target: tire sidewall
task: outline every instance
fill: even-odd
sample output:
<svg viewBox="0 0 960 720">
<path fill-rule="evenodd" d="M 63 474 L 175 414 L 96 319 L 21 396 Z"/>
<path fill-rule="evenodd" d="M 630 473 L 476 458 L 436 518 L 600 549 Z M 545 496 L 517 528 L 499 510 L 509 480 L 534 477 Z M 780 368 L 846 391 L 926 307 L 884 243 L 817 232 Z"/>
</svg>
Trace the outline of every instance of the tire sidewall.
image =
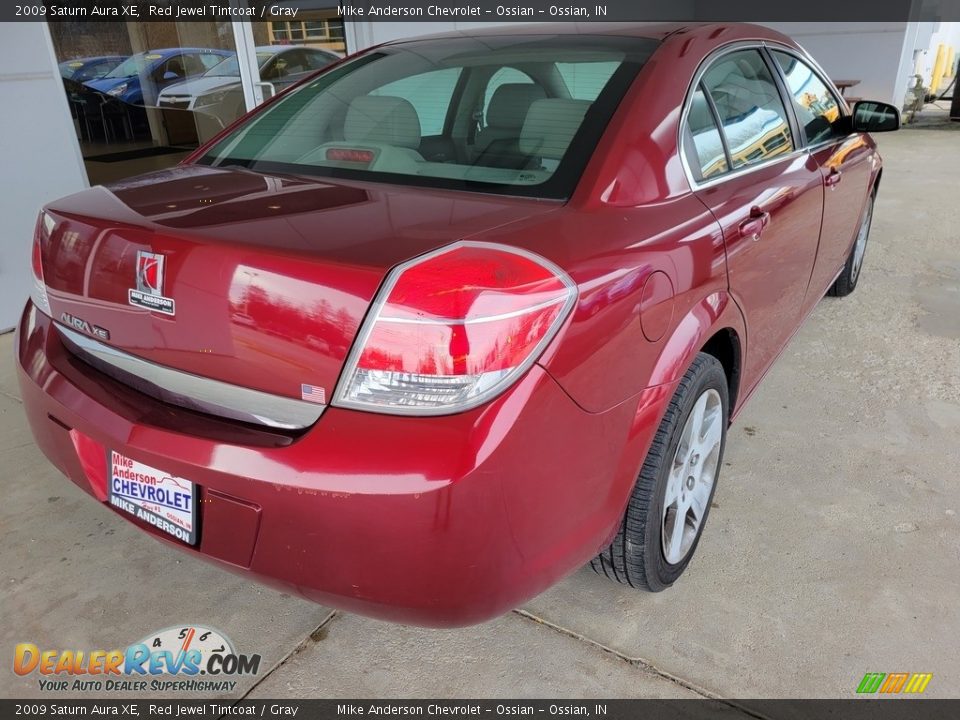
<svg viewBox="0 0 960 720">
<path fill-rule="evenodd" d="M 647 581 L 652 589 L 662 589 L 673 584 L 684 571 L 695 553 L 709 517 L 710 508 L 717 486 L 725 449 L 729 411 L 729 395 L 726 376 L 720 363 L 711 358 L 712 362 L 702 365 L 692 384 L 686 387 L 680 406 L 681 410 L 671 431 L 667 449 L 658 472 L 653 496 L 655 500 L 650 507 L 651 516 L 647 520 L 646 529 L 644 566 L 647 570 Z M 684 426 L 696 402 L 705 391 L 712 388 L 720 394 L 722 409 L 722 430 L 717 470 L 703 519 L 698 534 L 685 557 L 677 564 L 668 563 L 662 550 L 662 519 L 666 486 L 671 467 L 679 445 Z"/>
<path fill-rule="evenodd" d="M 854 274 L 854 267 L 856 251 L 856 238 L 855 245 L 850 255 L 848 271 L 849 278 L 848 282 L 851 293 L 855 289 L 862 274 L 867 248 L 869 244 L 870 233 L 872 229 L 872 220 L 874 208 L 875 198 L 872 193 L 867 200 L 863 215 L 858 226 L 857 240 L 864 221 L 867 223 L 866 236 L 864 240 L 863 255 L 860 261 L 860 265 Z"/>
</svg>

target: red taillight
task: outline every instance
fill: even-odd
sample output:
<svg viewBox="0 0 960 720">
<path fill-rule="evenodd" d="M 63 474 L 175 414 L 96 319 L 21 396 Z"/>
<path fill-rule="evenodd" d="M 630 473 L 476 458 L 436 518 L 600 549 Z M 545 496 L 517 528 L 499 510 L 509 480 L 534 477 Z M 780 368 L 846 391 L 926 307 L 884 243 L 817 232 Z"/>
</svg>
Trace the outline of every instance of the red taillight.
<svg viewBox="0 0 960 720">
<path fill-rule="evenodd" d="M 527 252 L 492 244 L 461 242 L 399 266 L 390 275 L 360 333 L 334 398 L 334 405 L 406 414 L 441 414 L 459 411 L 481 404 L 501 392 L 530 367 L 563 323 L 576 297 L 575 285 L 565 273 L 544 259 Z"/>
<path fill-rule="evenodd" d="M 42 265 L 41 248 L 38 234 L 34 239 L 32 253 L 32 268 L 34 278 L 42 282 L 43 282 L 43 274 Z"/>
<path fill-rule="evenodd" d="M 42 258 L 42 242 L 45 237 L 49 238 L 53 228 L 54 221 L 47 213 L 41 212 L 36 224 L 33 242 L 32 255 L 32 269 L 33 281 L 31 291 L 31 299 L 33 304 L 37 309 L 45 314 L 50 315 L 51 311 L 43 275 Z"/>
</svg>

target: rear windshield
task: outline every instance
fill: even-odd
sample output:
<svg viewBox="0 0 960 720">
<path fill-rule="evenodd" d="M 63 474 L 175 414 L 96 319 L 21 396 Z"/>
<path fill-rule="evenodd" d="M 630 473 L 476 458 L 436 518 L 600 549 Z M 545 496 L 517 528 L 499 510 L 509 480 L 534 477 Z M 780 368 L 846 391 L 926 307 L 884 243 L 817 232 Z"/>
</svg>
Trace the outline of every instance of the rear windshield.
<svg viewBox="0 0 960 720">
<path fill-rule="evenodd" d="M 411 42 L 376 49 L 336 67 L 281 98 L 213 146 L 198 162 L 216 166 L 241 166 L 255 171 L 279 172 L 553 198 L 568 198 L 609 120 L 634 77 L 658 44 L 651 39 L 576 35 L 437 39 Z"/>
</svg>

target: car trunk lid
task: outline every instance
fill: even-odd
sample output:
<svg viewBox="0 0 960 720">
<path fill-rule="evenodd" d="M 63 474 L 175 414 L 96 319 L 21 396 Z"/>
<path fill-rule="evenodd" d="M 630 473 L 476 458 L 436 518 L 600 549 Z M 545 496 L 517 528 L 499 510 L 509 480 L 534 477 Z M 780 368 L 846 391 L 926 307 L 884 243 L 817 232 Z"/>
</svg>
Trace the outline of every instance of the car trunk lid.
<svg viewBox="0 0 960 720">
<path fill-rule="evenodd" d="M 280 396 L 324 402 L 330 398 L 351 345 L 366 312 L 387 272 L 400 262 L 465 237 L 557 208 L 557 203 L 487 195 L 381 185 L 332 182 L 197 166 L 183 166 L 103 187 L 95 187 L 51 204 L 46 210 L 56 225 L 40 251 L 53 318 L 128 354 L 168 368 Z"/>
</svg>

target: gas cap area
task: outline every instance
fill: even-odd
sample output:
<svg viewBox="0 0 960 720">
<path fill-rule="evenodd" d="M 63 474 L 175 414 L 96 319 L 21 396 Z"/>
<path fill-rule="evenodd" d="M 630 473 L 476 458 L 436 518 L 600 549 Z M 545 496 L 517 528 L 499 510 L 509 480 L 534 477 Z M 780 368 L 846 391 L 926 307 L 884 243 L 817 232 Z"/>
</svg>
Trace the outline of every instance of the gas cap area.
<svg viewBox="0 0 960 720">
<path fill-rule="evenodd" d="M 674 298 L 674 290 L 672 282 L 667 274 L 662 271 L 654 271 L 649 275 L 642 290 L 639 311 L 642 331 L 645 338 L 652 343 L 661 339 L 672 321 Z"/>
</svg>

